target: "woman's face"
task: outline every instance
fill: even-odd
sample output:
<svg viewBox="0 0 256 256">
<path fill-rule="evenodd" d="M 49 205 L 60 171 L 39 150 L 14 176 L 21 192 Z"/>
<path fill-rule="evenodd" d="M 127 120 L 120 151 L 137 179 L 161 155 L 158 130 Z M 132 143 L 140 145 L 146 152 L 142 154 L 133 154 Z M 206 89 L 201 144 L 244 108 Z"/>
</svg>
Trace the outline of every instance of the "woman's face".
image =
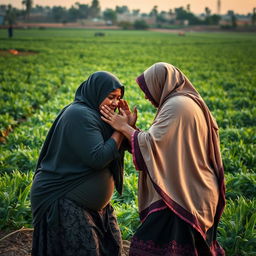
<svg viewBox="0 0 256 256">
<path fill-rule="evenodd" d="M 99 107 L 99 109 L 101 109 L 103 105 L 107 105 L 109 107 L 113 110 L 115 111 L 118 106 L 119 102 L 121 98 L 121 89 L 117 89 L 113 91 L 102 101 L 102 102 Z"/>
</svg>

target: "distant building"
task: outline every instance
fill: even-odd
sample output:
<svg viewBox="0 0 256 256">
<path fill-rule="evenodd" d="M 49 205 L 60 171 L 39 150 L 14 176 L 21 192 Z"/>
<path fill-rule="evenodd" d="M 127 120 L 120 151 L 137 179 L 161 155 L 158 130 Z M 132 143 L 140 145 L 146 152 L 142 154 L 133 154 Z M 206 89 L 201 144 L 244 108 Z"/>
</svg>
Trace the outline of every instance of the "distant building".
<svg viewBox="0 0 256 256">
<path fill-rule="evenodd" d="M 232 21 L 230 16 L 228 15 L 223 15 L 225 16 L 221 16 L 221 20 L 219 21 L 219 25 L 224 26 L 231 26 L 232 25 Z"/>
<path fill-rule="evenodd" d="M 240 27 L 244 26 L 248 26 L 252 25 L 251 17 L 243 16 L 236 16 L 236 25 Z M 232 19 L 230 15 L 225 15 L 221 16 L 221 21 L 220 19 L 219 25 L 224 26 L 231 26 L 232 24 Z"/>
<path fill-rule="evenodd" d="M 139 15 L 134 15 L 130 13 L 123 13 L 121 14 L 117 14 L 117 22 L 128 22 L 132 23 L 141 18 L 140 17 Z"/>
<path fill-rule="evenodd" d="M 144 17 L 140 18 L 143 19 L 148 25 L 152 25 L 156 24 L 156 17 Z"/>
<path fill-rule="evenodd" d="M 252 22 L 251 17 L 238 17 L 237 20 L 237 25 L 240 26 L 247 26 L 252 25 Z"/>
<path fill-rule="evenodd" d="M 187 26 L 189 25 L 189 20 L 175 20 L 174 24 L 176 25 L 180 25 Z"/>
<path fill-rule="evenodd" d="M 144 20 L 148 25 L 152 25 L 156 23 L 156 17 L 142 16 L 139 14 L 135 15 L 131 13 L 123 13 L 121 14 L 117 14 L 117 22 L 128 22 L 133 23 L 137 20 Z"/>
</svg>

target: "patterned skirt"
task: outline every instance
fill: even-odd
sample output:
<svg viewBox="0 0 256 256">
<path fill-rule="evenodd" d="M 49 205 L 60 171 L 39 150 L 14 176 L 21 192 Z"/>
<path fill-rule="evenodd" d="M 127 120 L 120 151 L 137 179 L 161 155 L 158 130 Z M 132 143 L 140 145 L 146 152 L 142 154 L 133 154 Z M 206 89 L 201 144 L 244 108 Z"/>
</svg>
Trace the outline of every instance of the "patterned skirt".
<svg viewBox="0 0 256 256">
<path fill-rule="evenodd" d="M 34 228 L 32 250 L 32 256 L 111 256 L 121 256 L 122 244 L 121 234 L 111 204 L 107 205 L 104 209 L 98 212 L 82 208 L 72 201 L 67 199 L 59 199 L 59 224 L 52 227 L 47 225 L 46 214 L 44 217 Z"/>
<path fill-rule="evenodd" d="M 221 256 L 226 255 L 224 251 L 219 245 L 215 239 L 216 231 L 211 229 L 207 234 L 207 238 L 205 241 L 203 238 L 193 227 L 181 219 L 170 210 L 168 208 L 160 211 L 151 213 L 138 229 L 132 238 L 129 255 L 132 256 L 214 256 Z"/>
</svg>

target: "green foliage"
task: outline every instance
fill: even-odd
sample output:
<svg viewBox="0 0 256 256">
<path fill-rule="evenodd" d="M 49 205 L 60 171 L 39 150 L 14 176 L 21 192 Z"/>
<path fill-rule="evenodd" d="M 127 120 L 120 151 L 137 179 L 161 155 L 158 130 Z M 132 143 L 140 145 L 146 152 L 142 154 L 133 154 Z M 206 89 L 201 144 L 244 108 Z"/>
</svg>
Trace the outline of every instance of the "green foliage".
<svg viewBox="0 0 256 256">
<path fill-rule="evenodd" d="M 231 174 L 226 174 L 226 196 L 228 199 L 232 199 L 234 200 L 240 196 L 253 200 L 255 198 L 256 194 L 256 173 L 236 173 L 235 175 Z"/>
<path fill-rule="evenodd" d="M 135 29 L 139 30 L 143 30 L 148 29 L 148 24 L 143 20 L 136 20 L 133 25 Z"/>
<path fill-rule="evenodd" d="M 39 54 L 27 56 L 0 55 L 0 88 L 1 92 L 0 105 L 0 129 L 3 136 L 7 128 L 10 132 L 0 147 L 0 229 L 20 227 L 31 222 L 31 214 L 28 197 L 30 184 L 40 149 L 52 122 L 63 107 L 73 101 L 75 90 L 91 73 L 100 70 L 107 70 L 117 75 L 125 86 L 125 97 L 132 107 L 137 106 L 139 113 L 137 126 L 147 130 L 153 122 L 156 110 L 150 103 L 145 100 L 143 94 L 135 82 L 135 78 L 153 63 L 160 61 L 169 62 L 180 68 L 196 87 L 206 102 L 217 121 L 220 128 L 221 149 L 225 168 L 227 189 L 227 205 L 220 223 L 219 239 L 229 255 L 255 255 L 255 208 L 256 198 L 255 177 L 256 109 L 255 105 L 256 71 L 256 36 L 252 34 L 187 33 L 185 37 L 179 37 L 175 34 L 165 34 L 146 31 L 103 31 L 107 36 L 95 38 L 95 30 L 67 29 L 48 29 L 42 30 L 31 29 L 27 30 L 15 30 L 15 38 L 9 40 L 0 35 L 0 49 L 30 50 Z M 122 196 L 115 194 L 112 199 L 124 239 L 129 239 L 139 225 L 137 202 L 137 184 L 138 174 L 134 168 L 131 155 L 127 153 L 125 157 L 125 171 L 124 188 Z"/>
<path fill-rule="evenodd" d="M 123 239 L 127 240 L 130 239 L 134 232 L 138 227 L 140 223 L 139 220 L 138 215 L 138 211 L 137 206 L 134 202 L 134 204 L 129 204 L 125 203 L 123 204 L 117 203 L 115 204 L 114 202 L 113 206 L 115 209 L 122 234 Z"/>
<path fill-rule="evenodd" d="M 32 221 L 31 218 L 31 214 L 29 196 L 31 184 L 32 177 L 33 173 L 22 174 L 18 171 L 14 171 L 10 174 L 5 173 L 1 176 L 0 183 L 1 190 L 0 193 L 0 229 L 6 229 L 19 228 L 19 227 L 31 225 Z"/>
<path fill-rule="evenodd" d="M 256 249 L 256 211 L 255 213 L 256 206 L 256 200 L 250 200 L 240 197 L 235 200 L 228 200 L 227 205 L 223 214 L 219 227 L 219 232 L 218 237 L 220 242 L 226 251 L 226 255 L 239 256 L 255 255 Z"/>
<path fill-rule="evenodd" d="M 133 28 L 133 24 L 131 22 L 127 21 L 122 21 L 118 23 L 118 26 L 122 28 L 124 30 L 128 30 Z"/>
</svg>

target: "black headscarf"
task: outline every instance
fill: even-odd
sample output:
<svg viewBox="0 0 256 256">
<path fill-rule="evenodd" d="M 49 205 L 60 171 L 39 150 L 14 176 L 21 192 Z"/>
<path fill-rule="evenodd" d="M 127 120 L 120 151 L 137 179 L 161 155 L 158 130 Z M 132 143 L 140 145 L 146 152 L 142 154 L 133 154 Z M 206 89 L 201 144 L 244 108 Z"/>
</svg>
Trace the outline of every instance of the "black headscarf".
<svg viewBox="0 0 256 256">
<path fill-rule="evenodd" d="M 124 152 L 122 149 L 118 150 L 115 142 L 111 137 L 113 131 L 112 127 L 101 120 L 99 106 L 104 99 L 114 90 L 120 88 L 123 96 L 124 88 L 118 79 L 113 74 L 103 71 L 93 73 L 85 82 L 83 82 L 76 91 L 74 102 L 64 108 L 57 117 L 49 131 L 39 156 L 33 183 L 31 190 L 31 201 L 34 224 L 38 222 L 46 211 L 48 211 L 48 223 L 51 224 L 58 222 L 58 199 L 80 184 L 86 179 L 102 169 L 107 168 L 112 172 L 117 191 L 121 194 L 123 183 L 123 162 Z"/>
<path fill-rule="evenodd" d="M 119 80 L 112 74 L 108 72 L 103 71 L 99 71 L 94 73 L 84 82 L 80 85 L 76 92 L 75 97 L 75 102 L 80 102 L 84 103 L 88 107 L 97 111 L 99 110 L 99 106 L 109 93 L 119 88 L 121 89 L 121 99 L 123 96 L 124 92 L 124 88 L 121 84 Z"/>
</svg>

